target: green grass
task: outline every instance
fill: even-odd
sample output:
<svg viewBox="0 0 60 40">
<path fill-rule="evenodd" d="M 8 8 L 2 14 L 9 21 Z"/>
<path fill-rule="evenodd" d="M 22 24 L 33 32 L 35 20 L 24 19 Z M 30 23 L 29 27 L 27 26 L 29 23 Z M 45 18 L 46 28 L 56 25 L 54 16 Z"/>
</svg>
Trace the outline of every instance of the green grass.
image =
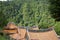
<svg viewBox="0 0 60 40">
<path fill-rule="evenodd" d="M 60 22 L 56 22 L 55 26 L 55 30 L 58 35 L 60 35 Z"/>
<path fill-rule="evenodd" d="M 0 40 L 6 40 L 6 38 L 2 36 L 0 36 Z"/>
</svg>

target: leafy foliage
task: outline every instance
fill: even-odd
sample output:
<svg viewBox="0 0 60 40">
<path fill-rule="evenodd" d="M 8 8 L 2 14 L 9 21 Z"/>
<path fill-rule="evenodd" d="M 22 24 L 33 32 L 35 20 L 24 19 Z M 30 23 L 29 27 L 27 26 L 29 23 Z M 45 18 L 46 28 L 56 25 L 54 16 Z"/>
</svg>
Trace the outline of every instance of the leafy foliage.
<svg viewBox="0 0 60 40">
<path fill-rule="evenodd" d="M 57 34 L 60 35 L 60 22 L 56 22 L 55 27 L 56 28 L 54 28 Z"/>
<path fill-rule="evenodd" d="M 60 11 L 59 10 L 60 9 L 59 5 L 60 5 L 60 3 L 59 3 L 60 1 L 59 0 L 13 0 L 13 1 L 10 1 L 10 2 L 8 1 L 8 2 L 0 2 L 0 25 L 2 27 L 5 26 L 8 22 L 15 22 L 16 24 L 20 26 L 30 26 L 31 28 L 32 26 L 38 26 L 42 28 L 47 28 L 54 25 L 55 23 L 54 19 L 53 18 L 51 18 L 50 13 L 55 17 L 57 17 L 59 14 Z M 60 27 L 57 27 L 59 25 L 57 24 L 55 29 L 56 29 L 57 33 L 59 34 L 60 31 L 57 30 Z M 50 10 L 49 10 L 50 7 Z M 50 3 L 50 2 L 52 2 Z M 51 4 L 51 5 L 50 5 Z M 51 11 L 51 12 L 50 11 Z"/>
<path fill-rule="evenodd" d="M 52 26 L 52 23 L 54 23 L 53 21 L 50 21 L 53 20 L 50 16 L 49 6 L 50 6 L 50 3 L 49 0 L 31 0 L 29 1 L 29 0 L 17 0 L 18 1 L 15 0 L 10 2 L 2 2 L 2 5 L 1 6 L 2 6 L 2 14 L 4 15 L 4 17 L 6 19 L 6 21 L 8 21 L 6 22 L 7 23 L 7 22 L 15 22 L 17 25 L 19 25 L 19 26 L 30 26 L 31 27 L 31 26 L 39 26 L 45 28 L 46 27 L 47 28 L 48 26 Z M 50 23 L 50 22 L 52 22 Z M 51 19 L 51 20 L 50 19 Z M 4 22 L 3 22 L 4 23 Z"/>
<path fill-rule="evenodd" d="M 8 40 L 6 38 L 0 35 L 0 39 L 3 40 Z"/>
</svg>

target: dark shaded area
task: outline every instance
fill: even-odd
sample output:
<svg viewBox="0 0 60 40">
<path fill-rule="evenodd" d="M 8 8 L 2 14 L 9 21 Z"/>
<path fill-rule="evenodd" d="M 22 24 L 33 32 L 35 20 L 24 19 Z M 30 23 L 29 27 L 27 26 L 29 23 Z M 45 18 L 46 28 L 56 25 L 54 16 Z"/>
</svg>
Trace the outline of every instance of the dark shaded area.
<svg viewBox="0 0 60 40">
<path fill-rule="evenodd" d="M 5 2 L 0 2 L 0 28 L 2 28 L 6 25 L 8 25 L 6 24 L 10 21 L 6 19 L 12 18 L 12 20 L 14 16 L 15 17 L 19 14 L 18 10 L 20 10 L 21 4 L 22 3 L 17 4 L 19 5 L 15 4 L 16 3 L 12 1 L 9 1 Z M 21 16 L 17 18 L 15 18 L 15 21 L 12 22 L 19 23 L 20 21 L 20 19 L 18 19 L 23 16 Z M 17 19 L 18 20 L 16 20 L 16 19 Z"/>
<path fill-rule="evenodd" d="M 7 22 L 7 19 L 5 18 L 2 10 L 3 10 L 2 2 L 0 2 L 0 28 L 4 28 L 2 27 L 5 26 Z"/>
<path fill-rule="evenodd" d="M 51 15 L 54 19 L 55 18 L 56 21 L 60 21 L 60 0 L 50 0 L 51 6 L 50 7 Z"/>
<path fill-rule="evenodd" d="M 3 36 L 4 34 L 0 32 L 0 35 Z"/>
</svg>

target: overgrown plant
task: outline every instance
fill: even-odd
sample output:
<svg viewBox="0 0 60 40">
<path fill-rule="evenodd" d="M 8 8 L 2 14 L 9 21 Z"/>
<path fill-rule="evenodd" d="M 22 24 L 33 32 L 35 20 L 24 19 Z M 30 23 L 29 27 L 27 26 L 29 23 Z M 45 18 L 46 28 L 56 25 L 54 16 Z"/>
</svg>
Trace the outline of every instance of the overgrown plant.
<svg viewBox="0 0 60 40">
<path fill-rule="evenodd" d="M 45 15 L 43 14 L 42 16 L 44 17 L 41 18 L 40 22 L 39 22 L 39 28 L 46 29 L 50 27 L 53 27 L 55 23 L 55 19 L 52 18 L 49 15 L 46 15 L 46 14 Z M 44 16 L 43 15 L 44 15 Z"/>
<path fill-rule="evenodd" d="M 11 21 L 15 23 L 20 26 L 31 26 L 29 27 L 33 26 L 37 26 L 37 28 L 40 24 L 41 27 L 45 27 L 46 25 L 46 28 L 48 24 L 51 25 L 49 23 L 51 22 L 47 21 L 51 19 L 52 18 L 48 18 L 50 15 L 49 7 L 50 5 L 49 0 L 23 0 L 25 1 L 21 0 L 18 0 L 16 1 L 17 0 L 10 2 L 2 2 L 2 9 L 3 7 L 2 14 L 4 15 L 4 19 L 5 17 L 7 21 L 10 22 Z M 8 8 L 8 9 L 7 10 L 7 8 Z M 53 20 L 54 19 L 52 19 L 52 20 Z"/>
<path fill-rule="evenodd" d="M 38 26 L 39 28 L 42 28 L 45 29 L 45 28 L 48 28 L 54 26 L 55 23 L 55 20 L 51 17 L 50 13 L 51 13 L 49 9 L 50 6 L 50 3 L 49 0 L 46 1 L 46 0 L 44 2 L 41 2 L 42 5 L 41 5 L 41 8 L 40 8 L 40 15 L 39 16 L 40 16 L 40 20 L 39 20 L 39 23 Z M 45 3 L 45 2 L 47 2 Z M 48 3 L 46 4 L 46 3 Z"/>
</svg>

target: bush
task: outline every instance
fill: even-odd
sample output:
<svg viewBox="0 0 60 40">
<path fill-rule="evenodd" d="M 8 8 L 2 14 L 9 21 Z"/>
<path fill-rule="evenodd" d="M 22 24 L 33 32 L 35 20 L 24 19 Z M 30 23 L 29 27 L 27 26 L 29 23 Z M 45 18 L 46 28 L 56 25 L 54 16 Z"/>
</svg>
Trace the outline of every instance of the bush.
<svg viewBox="0 0 60 40">
<path fill-rule="evenodd" d="M 55 26 L 55 30 L 58 35 L 60 35 L 60 22 L 56 22 Z"/>
<path fill-rule="evenodd" d="M 39 27 L 45 29 L 45 28 L 53 27 L 55 23 L 55 20 L 53 18 L 51 18 L 51 16 L 47 13 L 42 14 L 42 17 L 39 23 Z M 43 15 L 45 15 L 43 16 Z"/>
<path fill-rule="evenodd" d="M 0 40 L 7 40 L 4 36 L 0 36 Z"/>
<path fill-rule="evenodd" d="M 17 25 L 22 26 L 34 26 L 32 25 L 38 26 L 39 23 L 38 23 L 41 18 L 40 14 L 44 14 L 44 12 L 50 13 L 48 12 L 49 8 L 47 7 L 51 6 L 49 4 L 49 0 L 24 0 L 26 1 L 20 0 L 15 1 L 17 0 L 9 2 L 3 2 L 1 3 L 2 5 L 1 4 L 2 8 L 2 14 L 5 16 L 1 16 L 7 19 L 3 21 L 5 22 L 7 20 L 9 22 L 15 22 Z M 2 25 L 3 25 L 3 24 L 2 23 Z"/>
</svg>

